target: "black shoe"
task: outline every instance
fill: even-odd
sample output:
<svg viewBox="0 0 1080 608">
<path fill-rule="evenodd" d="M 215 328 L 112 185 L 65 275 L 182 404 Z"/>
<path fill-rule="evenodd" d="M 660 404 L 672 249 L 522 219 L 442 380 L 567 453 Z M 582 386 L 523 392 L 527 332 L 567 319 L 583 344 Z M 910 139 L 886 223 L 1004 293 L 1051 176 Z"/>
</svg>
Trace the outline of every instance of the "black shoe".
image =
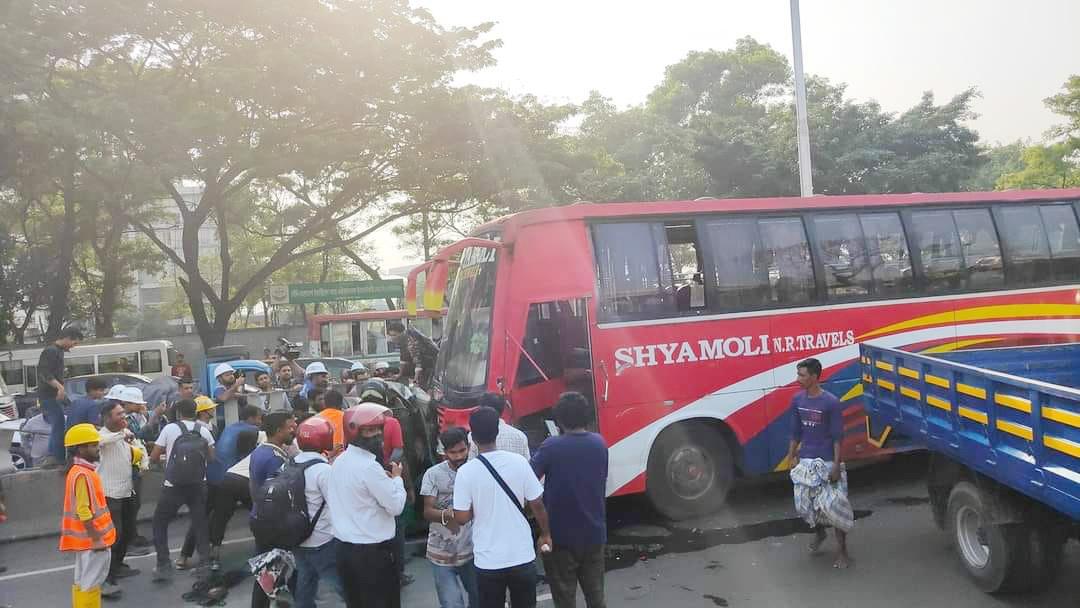
<svg viewBox="0 0 1080 608">
<path fill-rule="evenodd" d="M 171 582 L 173 578 L 174 574 L 173 568 L 171 563 L 166 563 L 164 564 L 160 564 L 155 567 L 153 571 L 152 582 Z"/>
<path fill-rule="evenodd" d="M 140 574 L 140 570 L 131 567 L 126 564 L 121 564 L 116 570 L 112 576 L 112 578 L 116 579 L 120 579 L 129 577 L 134 576 Z"/>
<path fill-rule="evenodd" d="M 153 548 L 148 546 L 140 546 L 136 547 L 132 546 L 127 550 L 126 555 L 132 557 L 140 557 L 148 555 L 153 551 Z"/>
</svg>

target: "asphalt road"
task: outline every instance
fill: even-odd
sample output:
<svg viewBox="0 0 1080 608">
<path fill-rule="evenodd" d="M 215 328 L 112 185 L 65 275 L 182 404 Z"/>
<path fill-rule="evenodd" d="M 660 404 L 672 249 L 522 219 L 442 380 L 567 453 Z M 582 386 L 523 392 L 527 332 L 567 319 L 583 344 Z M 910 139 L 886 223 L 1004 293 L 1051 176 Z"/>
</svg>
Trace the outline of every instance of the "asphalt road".
<svg viewBox="0 0 1080 608">
<path fill-rule="evenodd" d="M 792 512 L 789 485 L 781 478 L 745 484 L 736 490 L 728 507 L 713 516 L 673 525 L 654 515 L 641 498 L 615 499 L 609 502 L 610 547 L 606 588 L 609 606 L 711 607 L 716 606 L 897 608 L 915 606 L 946 606 L 953 608 L 1007 606 L 1072 606 L 1080 588 L 1080 545 L 1069 543 L 1063 577 L 1047 592 L 1037 595 L 991 597 L 979 592 L 967 579 L 944 534 L 935 527 L 930 516 L 922 474 L 926 460 L 916 454 L 851 472 L 851 498 L 859 518 L 848 544 L 856 564 L 847 572 L 832 569 L 832 539 L 826 545 L 826 554 L 814 558 L 805 550 L 810 538 Z M 67 606 L 71 581 L 70 562 L 55 550 L 55 538 L 0 546 L 0 563 L 9 568 L 0 578 L 0 603 L 18 608 Z M 124 581 L 125 597 L 105 604 L 114 607 L 153 606 L 157 607 L 190 606 L 179 597 L 190 588 L 191 577 L 181 574 L 168 586 L 157 586 L 148 580 L 153 557 L 129 559 L 144 574 Z M 413 608 L 437 607 L 430 572 L 422 557 L 412 557 L 406 568 L 417 580 L 403 591 L 403 606 Z M 227 566 L 238 566 L 253 548 L 238 516 L 224 554 Z M 249 606 L 250 586 L 247 581 L 231 590 L 226 606 Z M 538 589 L 541 606 L 552 606 L 545 586 Z M 176 547 L 185 521 L 173 525 Z"/>
</svg>

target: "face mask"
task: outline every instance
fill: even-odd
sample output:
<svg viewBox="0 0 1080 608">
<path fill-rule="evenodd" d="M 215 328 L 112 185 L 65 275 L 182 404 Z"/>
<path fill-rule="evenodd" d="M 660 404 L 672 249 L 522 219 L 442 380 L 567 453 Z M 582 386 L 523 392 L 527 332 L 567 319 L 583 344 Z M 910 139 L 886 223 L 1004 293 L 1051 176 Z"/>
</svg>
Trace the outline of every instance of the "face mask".
<svg viewBox="0 0 1080 608">
<path fill-rule="evenodd" d="M 357 437 L 353 443 L 362 449 L 370 452 L 376 456 L 376 459 L 381 465 L 383 460 L 383 441 L 381 436 L 367 438 Z"/>
</svg>

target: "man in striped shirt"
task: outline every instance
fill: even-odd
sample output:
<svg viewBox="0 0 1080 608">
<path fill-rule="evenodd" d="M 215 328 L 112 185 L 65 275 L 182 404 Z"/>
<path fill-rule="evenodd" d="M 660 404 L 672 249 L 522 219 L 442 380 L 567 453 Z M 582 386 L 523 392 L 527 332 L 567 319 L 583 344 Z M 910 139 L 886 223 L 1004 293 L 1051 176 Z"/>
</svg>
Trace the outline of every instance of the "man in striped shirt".
<svg viewBox="0 0 1080 608">
<path fill-rule="evenodd" d="M 102 481 L 107 504 L 117 531 L 117 539 L 111 548 L 112 555 L 109 570 L 102 594 L 106 595 L 116 586 L 119 579 L 138 574 L 139 570 L 123 564 L 129 545 L 136 531 L 136 520 L 137 506 L 132 474 L 132 467 L 136 448 L 129 443 L 135 435 L 128 429 L 124 405 L 115 401 L 107 401 L 101 408 L 100 459 L 97 471 Z"/>
<path fill-rule="evenodd" d="M 518 454 L 528 460 L 531 456 L 527 436 L 520 430 L 503 420 L 502 416 L 507 405 L 504 397 L 500 394 L 489 392 L 480 397 L 477 407 L 489 407 L 493 409 L 499 414 L 498 433 L 495 443 L 495 449 Z M 479 452 L 477 446 L 470 433 L 468 437 L 469 443 L 469 460 L 474 459 Z"/>
</svg>

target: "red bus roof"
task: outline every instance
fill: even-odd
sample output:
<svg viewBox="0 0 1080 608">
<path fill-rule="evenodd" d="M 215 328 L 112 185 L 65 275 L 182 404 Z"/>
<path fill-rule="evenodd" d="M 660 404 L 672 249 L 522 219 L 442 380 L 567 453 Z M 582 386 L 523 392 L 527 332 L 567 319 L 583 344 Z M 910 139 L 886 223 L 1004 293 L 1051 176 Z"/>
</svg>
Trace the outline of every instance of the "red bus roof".
<svg viewBox="0 0 1080 608">
<path fill-rule="evenodd" d="M 683 215 L 722 212 L 751 212 L 841 208 L 941 204 L 960 204 L 1049 201 L 1080 199 L 1080 188 L 1063 189 L 1020 190 L 981 192 L 876 194 L 832 196 L 725 199 L 710 198 L 701 200 L 617 203 L 583 203 L 525 211 L 505 216 L 483 225 L 472 231 L 477 235 L 497 229 L 518 228 L 525 225 L 551 222 L 638 216 Z"/>
</svg>

